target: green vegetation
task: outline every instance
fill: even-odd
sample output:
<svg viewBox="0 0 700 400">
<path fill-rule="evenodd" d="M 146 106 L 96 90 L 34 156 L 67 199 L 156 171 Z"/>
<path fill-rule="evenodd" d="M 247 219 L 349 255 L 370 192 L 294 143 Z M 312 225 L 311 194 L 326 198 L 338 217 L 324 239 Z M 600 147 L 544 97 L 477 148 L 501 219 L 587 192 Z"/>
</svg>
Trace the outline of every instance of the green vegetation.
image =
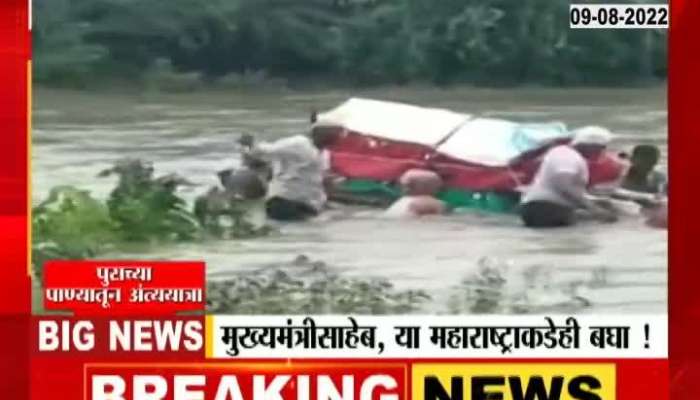
<svg viewBox="0 0 700 400">
<path fill-rule="evenodd" d="M 398 290 L 387 280 L 368 277 L 350 277 L 343 273 L 340 266 L 330 267 L 322 261 L 315 261 L 301 255 L 291 262 L 281 262 L 266 266 L 258 270 L 241 272 L 233 278 L 222 280 L 210 278 L 207 287 L 208 311 L 216 313 L 255 314 L 406 314 L 423 312 L 432 301 L 441 313 L 456 314 L 516 314 L 562 312 L 579 312 L 591 305 L 587 289 L 603 287 L 608 284 L 599 276 L 604 271 L 595 271 L 591 278 L 575 281 L 552 282 L 551 268 L 543 266 L 530 266 L 514 273 L 510 264 L 498 259 L 484 258 L 478 261 L 476 270 L 463 278 L 459 284 L 444 288 L 449 295 L 446 303 L 432 297 L 422 290 Z"/>
<path fill-rule="evenodd" d="M 47 199 L 32 209 L 32 262 L 36 276 L 41 276 L 44 262 L 51 259 L 81 259 L 97 257 L 107 251 L 120 249 L 130 244 L 159 244 L 199 240 L 208 236 L 236 238 L 245 238 L 261 236 L 270 233 L 269 227 L 253 227 L 247 221 L 247 214 L 238 207 L 235 200 L 229 199 L 231 209 L 236 211 L 220 210 L 200 210 L 197 216 L 176 193 L 177 186 L 188 184 L 186 180 L 172 174 L 155 177 L 152 164 L 136 159 L 122 159 L 111 168 L 101 172 L 98 176 L 119 175 L 118 183 L 105 203 L 92 198 L 88 192 L 68 186 L 60 186 L 52 189 Z M 198 219 L 216 220 L 224 216 L 234 222 L 223 227 L 217 223 L 212 226 L 201 224 Z"/>
<path fill-rule="evenodd" d="M 37 83 L 56 86 L 89 87 L 117 82 L 129 82 L 140 86 L 187 90 L 206 84 L 260 82 L 274 78 L 301 85 L 312 80 L 356 85 L 401 84 L 412 82 L 431 82 L 436 84 L 469 83 L 492 85 L 531 83 L 558 85 L 626 84 L 664 78 L 666 74 L 666 32 L 633 30 L 570 30 L 568 15 L 569 1 L 550 0 L 212 0 L 35 0 L 34 58 Z"/>
<path fill-rule="evenodd" d="M 67 186 L 62 186 L 52 189 L 47 199 L 32 210 L 32 260 L 36 274 L 41 275 L 42 268 L 45 261 L 53 259 L 81 259 L 93 257 L 102 252 L 108 250 L 110 245 L 116 238 L 116 233 L 107 208 L 104 204 L 90 197 L 89 193 Z"/>
<path fill-rule="evenodd" d="M 403 314 L 417 311 L 424 302 L 431 298 L 424 292 L 417 290 L 398 290 L 387 280 L 381 279 L 344 277 L 332 272 L 325 263 L 311 260 L 304 256 L 300 256 L 290 263 L 282 263 L 266 267 L 257 271 L 244 273 L 234 278 L 221 281 L 212 280 L 208 283 L 207 292 L 208 312 L 246 314 Z"/>
<path fill-rule="evenodd" d="M 186 203 L 175 194 L 178 185 L 187 184 L 185 180 L 174 175 L 167 175 L 156 178 L 153 175 L 154 170 L 152 165 L 137 159 L 125 159 L 118 162 L 111 168 L 101 172 L 99 176 L 103 177 L 115 174 L 120 177 L 116 187 L 111 193 L 107 203 L 109 214 L 121 238 L 126 241 L 136 242 L 154 240 L 187 240 L 194 239 L 198 233 L 198 226 L 193 214 L 186 207 Z"/>
</svg>

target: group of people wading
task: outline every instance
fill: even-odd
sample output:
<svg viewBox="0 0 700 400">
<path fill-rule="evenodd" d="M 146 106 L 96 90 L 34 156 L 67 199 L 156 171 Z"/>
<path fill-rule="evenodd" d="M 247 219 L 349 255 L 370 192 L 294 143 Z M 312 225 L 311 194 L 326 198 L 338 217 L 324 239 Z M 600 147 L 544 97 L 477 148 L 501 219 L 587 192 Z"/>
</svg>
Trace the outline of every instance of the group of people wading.
<svg viewBox="0 0 700 400">
<path fill-rule="evenodd" d="M 641 206 L 641 214 L 650 226 L 667 228 L 667 181 L 665 175 L 656 169 L 660 159 L 660 149 L 651 145 L 637 145 L 630 154 L 620 154 L 628 161 L 628 169 L 617 186 L 603 191 L 590 187 L 588 160 L 595 159 L 608 149 L 612 134 L 602 127 L 586 127 L 575 131 L 573 139 L 569 144 L 555 146 L 547 151 L 530 185 L 523 188 L 520 198 L 519 213 L 525 226 L 533 228 L 548 228 L 569 226 L 583 220 L 594 220 L 606 223 L 616 222 L 620 215 L 619 202 L 631 202 Z M 342 178 L 331 174 L 327 149 L 337 138 L 335 131 L 321 128 L 312 130 L 309 135 L 296 135 L 269 142 L 256 142 L 252 136 L 244 135 L 239 140 L 247 170 L 237 173 L 238 187 L 265 186 L 265 190 L 252 190 L 265 198 L 265 210 L 268 218 L 281 221 L 301 221 L 317 216 L 325 209 L 329 193 Z M 435 196 L 443 184 L 439 174 L 429 170 L 408 170 L 399 181 L 404 195 L 385 211 L 388 216 L 414 217 L 447 213 L 450 208 Z"/>
</svg>

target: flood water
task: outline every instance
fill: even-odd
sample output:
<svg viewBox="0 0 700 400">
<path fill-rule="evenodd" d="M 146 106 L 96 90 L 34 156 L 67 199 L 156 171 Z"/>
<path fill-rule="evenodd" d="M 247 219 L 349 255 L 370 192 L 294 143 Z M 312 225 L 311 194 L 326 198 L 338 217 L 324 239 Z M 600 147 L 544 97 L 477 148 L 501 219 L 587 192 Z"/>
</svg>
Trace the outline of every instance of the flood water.
<svg viewBox="0 0 700 400">
<path fill-rule="evenodd" d="M 177 172 L 200 185 L 180 194 L 190 201 L 216 182 L 215 171 L 237 164 L 235 140 L 241 133 L 251 133 L 264 140 L 306 131 L 310 109 L 329 109 L 351 96 L 363 96 L 447 108 L 465 113 L 533 122 L 562 121 L 572 128 L 591 124 L 604 125 L 616 133 L 615 148 L 626 149 L 634 143 L 655 143 L 663 149 L 665 165 L 667 149 L 667 109 L 665 88 L 627 89 L 511 89 L 507 90 L 463 89 L 448 90 L 409 88 L 353 92 L 345 91 L 309 92 L 217 92 L 171 95 L 113 95 L 41 90 L 34 92 L 32 167 L 32 198 L 35 203 L 43 199 L 54 185 L 71 185 L 90 190 L 95 197 L 106 198 L 115 182 L 112 178 L 97 178 L 95 174 L 123 156 L 138 157 L 153 161 L 157 174 Z M 443 313 L 450 297 L 459 292 L 459 281 L 475 272 L 479 260 L 486 257 L 503 264 L 508 292 L 526 292 L 532 307 L 526 311 L 570 312 L 561 291 L 575 283 L 585 283 L 577 288 L 590 304 L 575 312 L 598 313 L 665 313 L 667 294 L 667 232 L 650 229 L 632 217 L 613 225 L 587 225 L 553 231 L 524 230 L 514 216 L 469 214 L 412 221 L 383 220 L 376 211 L 346 209 L 307 223 L 280 226 L 280 234 L 267 238 L 239 241 L 216 241 L 160 247 L 135 254 L 113 254 L 108 256 L 206 260 L 208 279 L 218 279 L 303 255 L 324 261 L 346 276 L 385 277 L 399 289 L 423 289 L 433 297 L 421 312 Z M 522 278 L 533 271 L 539 274 L 534 288 Z"/>
</svg>

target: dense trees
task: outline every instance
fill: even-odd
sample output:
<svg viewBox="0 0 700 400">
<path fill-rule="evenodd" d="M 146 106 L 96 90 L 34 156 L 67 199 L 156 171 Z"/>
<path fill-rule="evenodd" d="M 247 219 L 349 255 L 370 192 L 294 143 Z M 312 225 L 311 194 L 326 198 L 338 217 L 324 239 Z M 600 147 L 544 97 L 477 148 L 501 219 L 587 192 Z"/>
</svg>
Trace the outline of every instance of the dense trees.
<svg viewBox="0 0 700 400">
<path fill-rule="evenodd" d="M 526 83 L 563 84 L 606 84 L 635 82 L 665 77 L 666 71 L 666 32 L 630 30 L 570 30 L 568 19 L 569 0 L 147 0 L 35 0 L 34 58 L 36 79 L 39 83 L 58 85 L 91 85 L 104 79 L 133 81 L 138 84 L 158 73 L 192 73 L 208 83 L 232 74 L 260 73 L 294 82 L 304 82 L 312 78 L 332 82 L 357 84 L 404 83 L 414 81 L 428 81 L 440 84 L 463 82 L 494 85 Z"/>
</svg>

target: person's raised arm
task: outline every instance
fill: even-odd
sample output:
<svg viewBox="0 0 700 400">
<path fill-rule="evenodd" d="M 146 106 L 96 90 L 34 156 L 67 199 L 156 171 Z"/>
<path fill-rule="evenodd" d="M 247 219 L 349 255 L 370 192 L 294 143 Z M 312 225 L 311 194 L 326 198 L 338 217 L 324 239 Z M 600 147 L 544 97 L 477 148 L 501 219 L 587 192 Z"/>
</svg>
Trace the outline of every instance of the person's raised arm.
<svg viewBox="0 0 700 400">
<path fill-rule="evenodd" d="M 285 139 L 281 139 L 271 142 L 255 142 L 252 135 L 247 134 L 240 137 L 238 142 L 242 149 L 244 160 L 249 159 L 260 160 L 268 162 L 272 159 L 288 151 L 289 149 L 289 145 Z"/>
</svg>

